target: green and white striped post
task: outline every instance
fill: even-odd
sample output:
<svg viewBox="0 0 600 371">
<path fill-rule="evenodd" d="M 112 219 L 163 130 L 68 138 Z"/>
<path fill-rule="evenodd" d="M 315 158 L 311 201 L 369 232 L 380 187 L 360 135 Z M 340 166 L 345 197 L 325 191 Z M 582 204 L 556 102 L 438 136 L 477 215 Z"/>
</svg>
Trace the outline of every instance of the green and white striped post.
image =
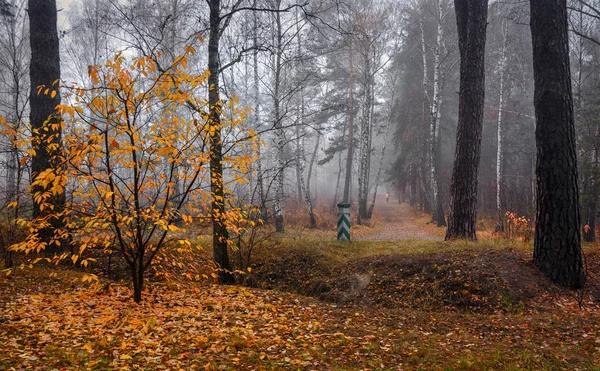
<svg viewBox="0 0 600 371">
<path fill-rule="evenodd" d="M 337 205 L 339 209 L 338 218 L 337 230 L 338 230 L 337 236 L 337 240 L 350 241 L 350 204 L 341 203 Z"/>
</svg>

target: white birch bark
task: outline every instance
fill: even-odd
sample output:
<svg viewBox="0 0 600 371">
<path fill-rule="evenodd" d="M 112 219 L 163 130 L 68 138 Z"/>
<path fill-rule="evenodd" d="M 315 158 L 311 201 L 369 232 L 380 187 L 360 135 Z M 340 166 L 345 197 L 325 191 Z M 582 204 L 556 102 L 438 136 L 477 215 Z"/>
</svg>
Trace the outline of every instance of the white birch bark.
<svg viewBox="0 0 600 371">
<path fill-rule="evenodd" d="M 305 201 L 307 210 L 309 217 L 309 224 L 310 228 L 314 228 L 317 226 L 310 191 L 310 183 L 312 171 L 312 168 L 320 140 L 320 134 L 318 134 L 312 156 L 307 179 L 306 183 L 304 178 L 305 160 L 304 158 L 301 159 L 300 164 L 300 183 L 302 191 Z"/>
<path fill-rule="evenodd" d="M 254 128 L 257 132 L 260 132 L 261 122 L 260 112 L 261 108 L 260 82 L 258 62 L 258 16 L 257 12 L 253 12 L 253 34 L 252 32 L 253 42 L 253 93 L 255 105 L 253 110 Z M 256 180 L 257 184 L 254 192 L 258 193 L 259 208 L 263 219 L 265 219 L 267 214 L 264 188 L 262 162 L 261 145 L 259 144 L 256 150 L 257 158 L 255 162 L 256 166 Z M 254 6 L 256 6 L 256 1 L 254 1 Z M 255 197 L 253 194 L 253 200 Z"/>
<path fill-rule="evenodd" d="M 445 222 L 439 192 L 437 168 L 437 151 L 439 135 L 439 123 L 441 115 L 441 82 L 442 78 L 441 63 L 441 50 L 443 34 L 443 17 L 442 0 L 438 0 L 437 7 L 437 23 L 436 42 L 434 48 L 434 58 L 433 93 L 430 108 L 430 135 L 429 142 L 430 146 L 429 150 L 431 195 L 433 216 L 433 220 L 440 226 L 445 225 Z M 424 52 L 423 56 L 424 64 L 424 86 L 426 83 L 426 56 Z M 421 42 L 424 42 L 424 36 Z M 422 49 L 425 50 L 425 44 Z"/>
<path fill-rule="evenodd" d="M 281 16 L 279 11 L 275 15 L 276 26 L 275 45 L 276 49 L 275 54 L 275 70 L 273 96 L 274 116 L 275 140 L 275 145 L 277 164 L 277 170 L 275 176 L 275 182 L 274 213 L 276 232 L 284 232 L 283 198 L 284 182 L 284 175 L 285 165 L 283 155 L 284 157 L 285 134 L 283 129 L 281 113 L 281 99 L 280 94 L 281 82 L 283 43 Z M 277 1 L 277 9 L 280 9 L 280 1 Z"/>
<path fill-rule="evenodd" d="M 354 67 L 353 63 L 354 59 L 353 54 L 353 42 L 354 42 L 351 35 L 348 55 L 349 59 L 348 95 L 348 110 L 347 114 L 348 134 L 346 164 L 343 198 L 342 202 L 347 204 L 351 203 L 351 190 L 352 176 L 353 154 L 354 130 Z"/>
<path fill-rule="evenodd" d="M 503 29 L 503 43 L 500 60 L 499 61 L 499 98 L 497 124 L 497 142 L 496 169 L 496 202 L 497 220 L 496 231 L 503 232 L 504 228 L 503 220 L 504 218 L 502 207 L 502 197 L 503 171 L 502 167 L 503 159 L 503 126 L 502 117 L 504 102 L 504 84 L 506 64 L 507 34 L 507 26 L 504 22 Z"/>
</svg>

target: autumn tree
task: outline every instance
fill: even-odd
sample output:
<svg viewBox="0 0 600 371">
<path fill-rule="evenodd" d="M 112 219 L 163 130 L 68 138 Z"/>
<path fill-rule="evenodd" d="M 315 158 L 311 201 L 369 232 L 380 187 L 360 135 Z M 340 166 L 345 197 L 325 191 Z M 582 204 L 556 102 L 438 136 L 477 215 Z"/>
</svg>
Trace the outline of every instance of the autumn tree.
<svg viewBox="0 0 600 371">
<path fill-rule="evenodd" d="M 566 0 L 530 0 L 531 31 L 533 44 L 534 78 L 535 88 L 534 101 L 536 116 L 537 179 L 536 220 L 534 247 L 534 260 L 538 268 L 555 282 L 566 287 L 579 288 L 584 285 L 585 280 L 580 243 L 580 217 L 578 203 L 577 157 L 576 153 L 568 35 L 567 8 Z"/>
<path fill-rule="evenodd" d="M 221 0 L 208 0 L 210 11 L 209 20 L 208 57 L 208 91 L 209 127 L 210 137 L 209 144 L 211 177 L 210 178 L 212 197 L 211 203 L 213 223 L 213 249 L 214 259 L 219 268 L 219 282 L 226 284 L 233 283 L 234 279 L 228 254 L 228 233 L 224 218 L 225 212 L 225 196 L 223 178 L 222 152 L 223 146 L 221 135 L 221 101 L 219 87 L 219 81 L 221 70 L 221 65 L 219 55 L 219 45 L 224 19 L 221 14 Z"/>
<path fill-rule="evenodd" d="M 460 80 L 459 115 L 457 131 L 456 150 L 450 192 L 450 206 L 446 239 L 464 238 L 476 240 L 476 203 L 477 199 L 478 167 L 480 158 L 485 86 L 485 72 L 484 65 L 488 0 L 467 0 L 461 1 L 455 0 L 455 10 L 457 22 L 458 40 L 460 55 Z"/>
<path fill-rule="evenodd" d="M 59 40 L 57 26 L 57 12 L 55 0 L 29 0 L 28 4 L 31 58 L 30 67 L 30 121 L 31 125 L 33 153 L 31 166 L 32 178 L 36 178 L 39 174 L 56 165 L 51 162 L 53 158 L 58 158 L 62 149 L 62 125 L 60 115 L 56 108 L 61 102 L 61 95 L 57 87 L 60 77 Z M 41 232 L 42 243 L 54 245 L 48 251 L 57 250 L 60 246 L 60 240 L 50 240 L 50 228 L 59 227 L 62 222 L 56 217 L 60 212 L 49 218 L 41 206 L 46 201 L 39 198 L 34 198 L 33 218 L 47 218 L 48 229 Z M 65 195 L 64 191 L 50 195 L 52 208 L 56 211 L 64 207 Z M 39 193 L 40 189 L 33 187 L 33 193 Z"/>
<path fill-rule="evenodd" d="M 209 219 L 211 214 L 205 211 L 214 194 L 204 191 L 203 184 L 210 183 L 210 152 L 206 149 L 212 135 L 207 100 L 201 96 L 207 85 L 208 74 L 196 75 L 186 73 L 187 57 L 195 51 L 189 46 L 186 54 L 179 57 L 169 66 L 161 65 L 149 56 L 127 60 L 119 54 L 102 66 L 92 66 L 90 72 L 93 83 L 91 87 L 69 87 L 71 105 L 64 104 L 57 106 L 70 127 L 64 138 L 65 146 L 64 155 L 59 158 L 61 164 L 40 173 L 34 182 L 34 196 L 59 193 L 67 186 L 73 189 L 73 196 L 63 211 L 52 210 L 57 216 L 66 221 L 65 228 L 73 232 L 74 242 L 79 248 L 70 253 L 56 257 L 54 261 L 67 258 L 86 266 L 91 259 L 85 257 L 86 249 L 119 250 L 130 271 L 134 292 L 134 301 L 141 302 L 145 274 L 155 264 L 184 266 L 182 261 L 176 261 L 166 253 L 177 252 L 176 256 L 187 256 L 192 246 L 183 229 L 174 222 L 181 218 L 186 225 L 192 224 L 194 218 Z M 224 111 L 221 126 L 227 132 L 241 132 L 244 137 L 253 138 L 240 127 L 248 112 L 236 109 L 233 100 Z M 44 225 L 34 220 L 29 226 L 31 233 L 28 239 L 14 248 L 27 253 L 42 250 L 39 233 Z M 243 158 L 238 164 L 232 163 L 233 171 L 247 166 L 248 158 Z M 182 189 L 176 189 L 174 176 L 179 176 Z M 187 163 L 186 171 L 176 174 L 177 168 Z M 183 108 L 188 112 L 184 115 L 174 115 Z M 236 216 L 225 214 L 222 220 Z M 237 161 L 230 157 L 228 164 Z M 47 202 L 40 205 L 47 207 L 51 205 Z M 168 165 L 163 165 L 166 156 Z"/>
</svg>

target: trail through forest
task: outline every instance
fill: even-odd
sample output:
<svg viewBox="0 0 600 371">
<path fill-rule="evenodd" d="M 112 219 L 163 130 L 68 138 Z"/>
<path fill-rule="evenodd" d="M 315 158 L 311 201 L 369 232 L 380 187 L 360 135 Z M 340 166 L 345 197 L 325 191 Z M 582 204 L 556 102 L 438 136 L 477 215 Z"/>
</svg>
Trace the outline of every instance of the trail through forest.
<svg viewBox="0 0 600 371">
<path fill-rule="evenodd" d="M 370 233 L 365 233 L 355 237 L 355 240 L 364 241 L 387 241 L 410 240 L 443 240 L 443 237 L 435 234 L 430 230 L 417 223 L 415 211 L 406 203 L 399 204 L 396 199 L 386 202 L 384 197 L 380 197 L 377 201 L 374 211 L 375 222 L 385 223 L 380 228 L 376 228 Z"/>
</svg>

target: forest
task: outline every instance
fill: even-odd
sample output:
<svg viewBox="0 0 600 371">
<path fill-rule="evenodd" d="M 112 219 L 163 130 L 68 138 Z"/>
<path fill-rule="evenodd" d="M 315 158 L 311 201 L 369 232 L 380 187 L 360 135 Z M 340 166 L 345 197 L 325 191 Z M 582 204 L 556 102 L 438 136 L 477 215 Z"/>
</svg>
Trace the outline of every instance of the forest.
<svg viewBox="0 0 600 371">
<path fill-rule="evenodd" d="M 600 181 L 600 0 L 0 0 L 0 370 L 600 370 L 600 244 L 597 240 Z"/>
</svg>

